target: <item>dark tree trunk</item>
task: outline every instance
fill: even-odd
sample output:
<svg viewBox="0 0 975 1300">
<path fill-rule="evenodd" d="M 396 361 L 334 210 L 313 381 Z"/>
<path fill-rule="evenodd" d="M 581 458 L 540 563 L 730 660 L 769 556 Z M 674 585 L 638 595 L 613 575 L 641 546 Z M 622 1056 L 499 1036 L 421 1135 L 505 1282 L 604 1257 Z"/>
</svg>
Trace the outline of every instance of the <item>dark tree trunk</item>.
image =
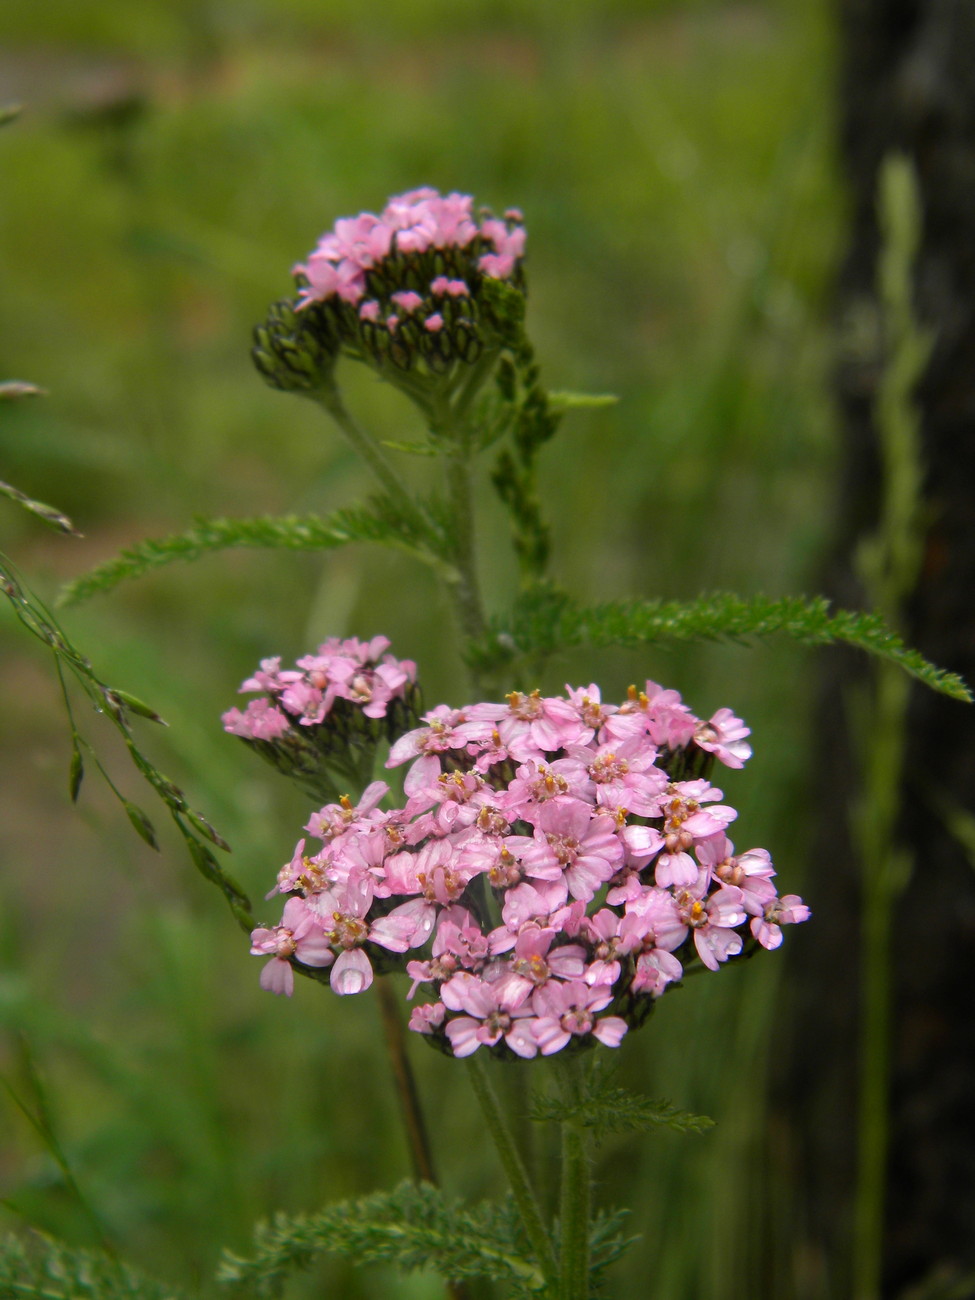
<svg viewBox="0 0 975 1300">
<path fill-rule="evenodd" d="M 906 636 L 931 659 L 975 682 L 975 0 L 838 0 L 842 46 L 841 143 L 851 202 L 851 237 L 838 288 L 840 322 L 876 301 L 878 169 L 891 150 L 909 155 L 916 170 L 925 225 L 916 270 L 916 312 L 935 337 L 934 353 L 916 396 L 921 413 L 928 525 L 923 575 L 906 611 Z M 920 689 L 912 695 L 899 836 L 914 858 L 913 877 L 895 906 L 892 977 L 891 1126 L 883 1295 L 895 1297 L 938 1275 L 961 1277 L 975 1266 L 975 860 L 946 826 L 945 809 L 975 809 L 975 710 Z M 823 821 L 810 890 L 819 942 L 805 946 L 808 970 L 795 973 L 806 990 L 795 1009 L 800 1031 L 780 1080 L 803 1124 L 792 1143 L 804 1217 L 796 1257 L 806 1262 L 802 1295 L 852 1295 L 849 1270 L 856 1157 L 859 870 L 844 817 L 856 780 L 841 705 L 843 692 L 863 666 L 836 655 L 825 668 L 820 757 Z M 875 364 L 846 360 L 838 369 L 837 388 L 845 457 L 838 507 L 841 534 L 827 580 L 828 592 L 844 604 L 862 604 L 850 562 L 858 540 L 876 526 L 880 464 L 872 408 L 879 373 Z"/>
</svg>

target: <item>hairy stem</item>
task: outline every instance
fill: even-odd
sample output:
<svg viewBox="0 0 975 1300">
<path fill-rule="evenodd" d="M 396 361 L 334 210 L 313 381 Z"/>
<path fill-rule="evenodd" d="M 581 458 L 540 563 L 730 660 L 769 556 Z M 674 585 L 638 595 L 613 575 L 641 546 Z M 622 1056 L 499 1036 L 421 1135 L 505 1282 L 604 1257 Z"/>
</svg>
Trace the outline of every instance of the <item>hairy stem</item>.
<svg viewBox="0 0 975 1300">
<path fill-rule="evenodd" d="M 548 1285 L 552 1296 L 556 1296 L 557 1273 L 549 1234 L 544 1224 L 538 1202 L 490 1081 L 484 1062 L 476 1054 L 467 1061 L 470 1079 L 488 1130 L 499 1156 L 520 1214 L 525 1231 Z"/>
</svg>

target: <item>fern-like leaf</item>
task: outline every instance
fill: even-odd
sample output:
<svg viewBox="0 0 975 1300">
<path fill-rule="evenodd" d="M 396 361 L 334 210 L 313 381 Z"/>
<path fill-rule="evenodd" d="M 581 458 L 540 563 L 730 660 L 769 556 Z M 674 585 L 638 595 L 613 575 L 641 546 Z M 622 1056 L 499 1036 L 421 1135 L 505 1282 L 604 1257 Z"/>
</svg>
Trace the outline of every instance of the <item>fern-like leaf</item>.
<svg viewBox="0 0 975 1300">
<path fill-rule="evenodd" d="M 451 1282 L 480 1276 L 506 1283 L 512 1296 L 529 1297 L 544 1288 L 543 1273 L 531 1258 L 512 1206 L 486 1203 L 469 1210 L 447 1200 L 441 1190 L 429 1184 L 403 1183 L 393 1190 L 335 1204 L 315 1214 L 293 1216 L 277 1215 L 273 1223 L 257 1227 L 254 1255 L 248 1259 L 226 1253 L 218 1277 L 223 1282 L 254 1285 L 262 1295 L 274 1295 L 289 1271 L 304 1267 L 325 1254 L 349 1255 L 360 1263 L 387 1262 L 406 1270 L 429 1267 Z"/>
<path fill-rule="evenodd" d="M 666 1127 L 681 1133 L 700 1133 L 713 1126 L 714 1121 L 708 1117 L 679 1110 L 667 1101 L 649 1099 L 619 1087 L 601 1086 L 591 1090 L 577 1102 L 567 1106 L 560 1098 L 540 1097 L 533 1101 L 530 1113 L 532 1120 L 570 1122 L 593 1130 L 597 1138 L 609 1133 L 647 1130 L 659 1127 Z"/>
<path fill-rule="evenodd" d="M 628 1221 L 631 1212 L 625 1208 L 605 1213 L 600 1211 L 594 1217 L 590 1233 L 590 1285 L 592 1290 L 599 1291 L 603 1273 L 610 1265 L 618 1260 L 639 1238 L 635 1235 L 623 1233 L 623 1226 Z"/>
<path fill-rule="evenodd" d="M 934 690 L 970 703 L 972 691 L 958 675 L 938 668 L 905 644 L 878 615 L 841 609 L 833 611 L 824 597 L 744 598 L 728 593 L 709 594 L 689 602 L 642 601 L 612 602 L 590 607 L 577 606 L 567 595 L 552 586 L 540 585 L 523 596 L 508 620 L 496 619 L 487 637 L 469 649 L 469 661 L 478 669 L 492 671 L 521 656 L 546 656 L 571 647 L 641 646 L 647 644 L 707 639 L 728 639 L 744 643 L 774 634 L 783 634 L 805 645 L 847 644 L 893 663 Z"/>
<path fill-rule="evenodd" d="M 59 604 L 74 604 L 171 563 L 195 561 L 208 554 L 233 548 L 283 549 L 297 551 L 329 550 L 358 542 L 374 542 L 402 549 L 440 569 L 446 568 L 441 537 L 426 516 L 422 516 L 387 497 L 374 498 L 368 505 L 339 510 L 324 518 L 317 515 L 239 518 L 198 518 L 190 530 L 164 538 L 143 540 L 65 587 L 59 598 Z"/>
<path fill-rule="evenodd" d="M 35 1234 L 28 1240 L 9 1234 L 0 1240 L 0 1296 L 7 1300 L 189 1300 L 188 1294 L 174 1287 L 149 1278 L 104 1253 L 74 1248 Z"/>
</svg>

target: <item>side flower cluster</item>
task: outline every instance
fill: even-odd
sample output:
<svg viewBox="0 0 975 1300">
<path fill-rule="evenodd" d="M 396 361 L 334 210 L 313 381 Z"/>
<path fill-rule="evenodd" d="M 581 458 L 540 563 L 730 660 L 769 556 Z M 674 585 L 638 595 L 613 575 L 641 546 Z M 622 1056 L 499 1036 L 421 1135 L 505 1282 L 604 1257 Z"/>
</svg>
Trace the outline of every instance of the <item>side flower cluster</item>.
<svg viewBox="0 0 975 1300">
<path fill-rule="evenodd" d="M 258 671 L 241 685 L 240 693 L 262 693 L 242 710 L 235 707 L 221 715 L 225 731 L 238 736 L 280 770 L 315 789 L 326 766 L 331 765 L 345 772 L 357 770 L 348 759 L 384 739 L 393 739 L 416 720 L 419 704 L 415 662 L 397 659 L 388 652 L 389 640 L 379 635 L 368 642 L 331 638 L 320 645 L 315 653 L 299 659 L 293 669 L 282 669 L 280 657 L 262 660 Z"/>
<path fill-rule="evenodd" d="M 518 295 L 524 286 L 522 263 L 526 235 L 520 211 L 508 210 L 501 219 L 483 211 L 475 215 L 473 197 L 425 187 L 391 198 L 380 215 L 366 212 L 337 221 L 307 258 L 293 268 L 299 293 L 291 311 L 279 304 L 255 334 L 254 362 L 273 386 L 305 389 L 321 368 L 323 354 L 334 358 L 341 351 L 395 371 L 421 370 L 439 377 L 478 360 L 486 347 L 495 346 L 504 330 L 498 286 L 503 284 Z"/>
<path fill-rule="evenodd" d="M 778 895 L 770 855 L 760 847 L 737 853 L 726 831 L 738 815 L 707 777 L 713 762 L 739 769 L 750 755 L 748 728 L 727 708 L 705 721 L 694 716 L 677 694 L 649 681 L 620 704 L 604 703 L 596 684 L 553 697 L 512 692 L 503 703 L 477 703 L 459 710 L 438 705 L 392 743 L 387 766 L 407 765 L 404 807 L 383 811 L 386 783 L 371 783 L 355 806 L 347 796 L 315 812 L 304 829 L 323 846 L 311 853 L 301 839 L 270 893 L 287 896 L 281 923 L 253 931 L 251 952 L 268 958 L 260 982 L 270 991 L 291 993 L 295 966 L 327 970 L 332 990 L 344 996 L 368 989 L 376 971 L 405 970 L 412 980 L 410 1027 L 457 1057 L 485 1048 L 526 1058 L 596 1042 L 616 1047 L 630 1027 L 641 1024 L 657 999 L 695 965 L 713 971 L 748 948 L 779 946 L 784 925 L 805 921 L 810 911 L 796 895 Z M 267 679 L 280 680 L 279 670 L 261 668 Z"/>
</svg>

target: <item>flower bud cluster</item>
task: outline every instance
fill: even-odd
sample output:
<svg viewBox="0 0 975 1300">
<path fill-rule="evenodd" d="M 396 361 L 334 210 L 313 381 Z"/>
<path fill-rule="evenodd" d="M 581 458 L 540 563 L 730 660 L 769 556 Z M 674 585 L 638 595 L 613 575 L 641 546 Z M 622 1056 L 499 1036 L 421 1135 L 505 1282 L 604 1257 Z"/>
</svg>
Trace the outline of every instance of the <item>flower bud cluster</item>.
<svg viewBox="0 0 975 1300">
<path fill-rule="evenodd" d="M 367 764 L 379 740 L 391 740 L 416 721 L 419 704 L 415 663 L 387 654 L 390 642 L 380 635 L 368 642 L 331 638 L 318 647 L 317 651 L 298 660 L 294 669 L 282 669 L 279 657 L 262 660 L 258 672 L 240 686 L 241 693 L 262 692 L 243 709 L 233 708 L 221 715 L 225 730 L 240 737 L 278 769 L 315 791 L 330 789 L 326 768 L 355 773 L 363 754 Z"/>
<path fill-rule="evenodd" d="M 271 305 L 265 322 L 254 329 L 254 344 L 251 355 L 255 365 L 268 384 L 283 391 L 299 393 L 314 393 L 329 381 L 337 356 L 337 341 L 322 333 L 306 330 L 291 301 L 282 301 Z"/>
<path fill-rule="evenodd" d="M 496 347 L 510 332 L 511 294 L 520 304 L 525 233 L 520 212 L 511 210 L 501 219 L 484 212 L 474 216 L 472 196 L 422 188 L 391 198 L 380 215 L 364 213 L 337 221 L 304 262 L 293 267 L 299 290 L 293 314 L 281 328 L 282 305 L 273 308 L 266 324 L 255 331 L 254 362 L 272 385 L 300 390 L 322 374 L 322 358 L 335 358 L 342 350 L 383 368 L 441 377 L 478 360 L 486 348 Z"/>
<path fill-rule="evenodd" d="M 343 996 L 368 989 L 376 970 L 405 970 L 425 999 L 413 1008 L 409 1027 L 458 1057 L 484 1046 L 498 1055 L 531 1057 L 598 1042 L 615 1047 L 690 966 L 714 970 L 743 950 L 780 945 L 783 925 L 807 920 L 809 910 L 796 895 L 778 896 L 770 856 L 763 848 L 737 853 L 725 832 L 738 815 L 706 777 L 713 762 L 739 769 L 749 757 L 748 728 L 727 708 L 705 721 L 694 716 L 677 693 L 648 682 L 620 704 L 603 703 L 596 684 L 555 697 L 512 692 L 503 703 L 477 703 L 459 710 L 437 705 L 391 746 L 387 767 L 407 764 L 404 807 L 382 811 L 386 783 L 373 782 L 356 805 L 347 797 L 319 809 L 304 829 L 323 846 L 311 853 L 302 839 L 271 892 L 288 896 L 280 924 L 253 931 L 251 952 L 269 958 L 260 981 L 270 991 L 291 993 L 295 965 L 327 972 L 332 989 Z"/>
</svg>

